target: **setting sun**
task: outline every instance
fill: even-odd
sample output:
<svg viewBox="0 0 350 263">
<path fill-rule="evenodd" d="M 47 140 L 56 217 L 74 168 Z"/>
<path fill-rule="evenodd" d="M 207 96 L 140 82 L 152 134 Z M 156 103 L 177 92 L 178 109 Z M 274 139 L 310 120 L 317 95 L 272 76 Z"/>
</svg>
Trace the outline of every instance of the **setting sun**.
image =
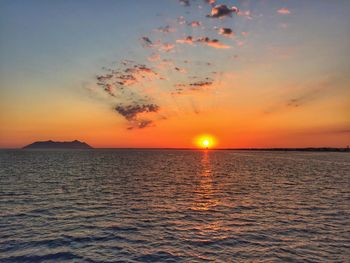
<svg viewBox="0 0 350 263">
<path fill-rule="evenodd" d="M 201 135 L 197 137 L 196 138 L 195 143 L 197 147 L 208 149 L 214 147 L 216 144 L 216 140 L 214 136 L 210 135 Z"/>
</svg>

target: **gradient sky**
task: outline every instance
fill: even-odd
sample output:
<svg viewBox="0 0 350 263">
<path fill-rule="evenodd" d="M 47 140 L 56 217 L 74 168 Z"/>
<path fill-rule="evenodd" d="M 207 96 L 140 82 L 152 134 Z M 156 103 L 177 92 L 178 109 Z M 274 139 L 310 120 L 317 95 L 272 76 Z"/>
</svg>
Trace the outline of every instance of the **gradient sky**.
<svg viewBox="0 0 350 263">
<path fill-rule="evenodd" d="M 217 137 L 218 147 L 291 147 L 324 146 L 345 147 L 350 144 L 350 0 L 301 1 L 296 0 L 218 1 L 214 4 L 199 0 L 180 1 L 176 0 L 82 1 L 2 0 L 0 7 L 0 147 L 20 147 L 37 140 L 83 140 L 96 147 L 192 147 L 194 137 L 206 132 Z M 229 11 L 215 15 L 215 5 L 226 5 Z"/>
</svg>

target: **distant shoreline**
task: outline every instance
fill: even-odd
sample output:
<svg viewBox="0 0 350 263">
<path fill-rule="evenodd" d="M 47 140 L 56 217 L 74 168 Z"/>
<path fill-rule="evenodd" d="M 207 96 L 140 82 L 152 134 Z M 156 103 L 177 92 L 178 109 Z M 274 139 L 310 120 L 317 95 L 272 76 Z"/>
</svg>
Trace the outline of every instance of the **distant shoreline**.
<svg viewBox="0 0 350 263">
<path fill-rule="evenodd" d="M 308 147 L 306 148 L 215 148 L 211 149 L 191 148 L 93 148 L 96 149 L 105 149 L 105 150 L 109 149 L 114 150 L 112 149 L 119 150 L 194 150 L 201 151 L 205 150 L 210 151 L 225 151 L 223 150 L 232 151 L 293 151 L 314 152 L 350 152 L 350 149 L 348 148 L 325 147 Z"/>
<path fill-rule="evenodd" d="M 221 149 L 224 150 L 230 150 L 249 151 L 293 151 L 312 152 L 350 152 L 349 148 L 342 148 L 324 147 L 316 148 L 310 147 L 306 147 L 308 148 L 240 148 L 234 149 L 236 148 Z"/>
</svg>

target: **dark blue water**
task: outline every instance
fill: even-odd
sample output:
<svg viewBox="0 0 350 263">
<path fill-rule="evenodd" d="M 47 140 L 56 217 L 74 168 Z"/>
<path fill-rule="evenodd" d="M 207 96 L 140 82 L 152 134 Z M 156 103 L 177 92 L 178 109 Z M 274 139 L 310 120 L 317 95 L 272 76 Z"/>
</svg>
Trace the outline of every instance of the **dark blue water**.
<svg viewBox="0 0 350 263">
<path fill-rule="evenodd" d="M 350 262 L 350 155 L 345 153 L 249 152 L 219 151 L 126 150 L 57 151 L 1 150 L 0 158 L 0 262 L 204 262 L 208 261 L 225 262 L 257 261 L 276 262 Z"/>
</svg>

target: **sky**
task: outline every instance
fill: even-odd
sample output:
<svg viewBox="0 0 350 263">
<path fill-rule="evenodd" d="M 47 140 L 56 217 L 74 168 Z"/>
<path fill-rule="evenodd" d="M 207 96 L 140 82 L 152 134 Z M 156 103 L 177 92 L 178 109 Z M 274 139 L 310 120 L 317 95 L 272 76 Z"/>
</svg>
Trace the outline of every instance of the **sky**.
<svg viewBox="0 0 350 263">
<path fill-rule="evenodd" d="M 53 140 L 61 141 L 82 140 L 95 147 L 193 147 L 195 139 L 199 134 L 211 134 L 216 138 L 218 148 L 253 147 L 345 147 L 350 144 L 350 62 L 349 58 L 350 40 L 350 0 L 329 1 L 275 0 L 238 1 L 170 0 L 131 0 L 127 1 L 69 0 L 52 1 L 34 0 L 1 0 L 0 5 L 0 148 L 21 147 L 34 141 Z"/>
</svg>

